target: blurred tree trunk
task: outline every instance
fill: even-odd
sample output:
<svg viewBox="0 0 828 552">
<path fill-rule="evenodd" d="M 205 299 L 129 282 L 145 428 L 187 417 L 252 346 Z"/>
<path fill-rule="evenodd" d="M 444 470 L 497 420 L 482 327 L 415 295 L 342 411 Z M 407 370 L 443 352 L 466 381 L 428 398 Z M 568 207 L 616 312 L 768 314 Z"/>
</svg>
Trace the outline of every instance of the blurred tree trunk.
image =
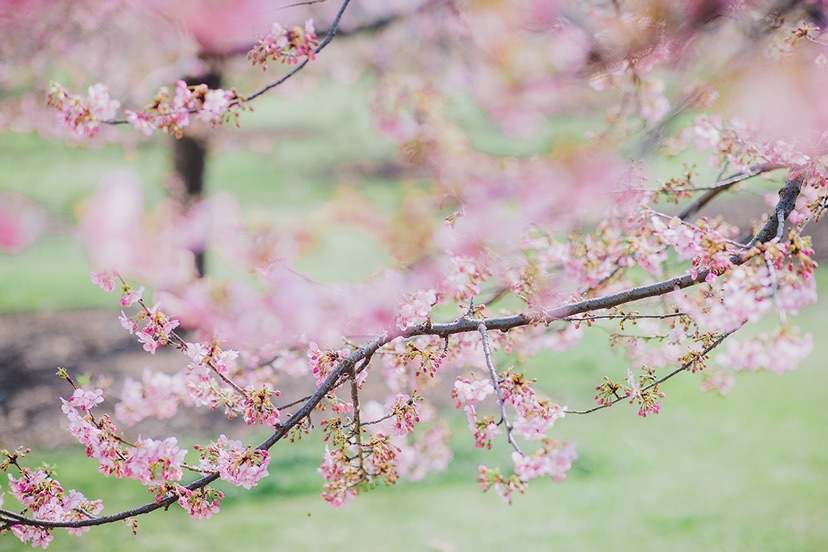
<svg viewBox="0 0 828 552">
<path fill-rule="evenodd" d="M 182 202 L 185 210 L 189 210 L 201 200 L 204 190 L 204 179 L 208 140 L 207 133 L 190 132 L 185 134 L 179 139 L 174 140 L 173 152 L 174 158 L 174 172 L 177 178 L 183 185 L 183 193 Z M 211 89 L 221 88 L 221 73 L 216 69 L 212 69 L 208 73 L 198 76 L 183 77 L 189 85 L 205 84 Z M 205 272 L 205 253 L 202 249 L 194 252 L 198 277 L 202 277 Z"/>
</svg>

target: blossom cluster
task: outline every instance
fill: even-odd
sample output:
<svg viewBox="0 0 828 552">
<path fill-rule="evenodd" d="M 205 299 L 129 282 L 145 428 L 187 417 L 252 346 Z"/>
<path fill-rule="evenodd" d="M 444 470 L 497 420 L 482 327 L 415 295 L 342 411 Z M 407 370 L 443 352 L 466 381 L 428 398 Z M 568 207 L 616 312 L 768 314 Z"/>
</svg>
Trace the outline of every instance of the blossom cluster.
<svg viewBox="0 0 828 552">
<path fill-rule="evenodd" d="M 101 124 L 114 117 L 121 103 L 111 98 L 107 87 L 99 83 L 89 87 L 87 97 L 71 94 L 61 85 L 55 82 L 51 86 L 48 92 L 47 105 L 58 110 L 59 119 L 62 125 L 81 137 L 94 137 L 100 130 Z"/>
<path fill-rule="evenodd" d="M 308 19 L 303 27 L 295 26 L 289 29 L 285 29 L 278 23 L 273 24 L 269 33 L 258 40 L 252 49 L 248 52 L 247 57 L 254 65 L 262 65 L 265 71 L 269 60 L 289 64 L 298 64 L 301 57 L 305 57 L 312 61 L 316 59 L 315 49 L 319 46 L 319 42 L 312 19 Z"/>
<path fill-rule="evenodd" d="M 103 509 L 102 500 L 89 500 L 81 493 L 75 490 L 65 491 L 60 483 L 44 468 L 34 470 L 21 466 L 19 478 L 9 474 L 9 489 L 12 495 L 22 505 L 30 510 L 34 519 L 42 521 L 65 522 L 88 520 L 98 515 Z M 46 548 L 53 539 L 50 529 L 28 525 L 12 525 L 12 533 L 24 543 L 31 542 L 33 548 L 39 547 Z M 89 527 L 68 528 L 70 534 L 79 535 L 89 530 Z M 0 495 L 0 506 L 2 506 L 2 495 Z"/>
<path fill-rule="evenodd" d="M 145 368 L 141 380 L 136 380 L 129 376 L 125 378 L 120 395 L 120 400 L 115 406 L 115 414 L 118 420 L 127 426 L 131 426 L 147 417 L 151 417 L 159 419 L 167 419 L 172 417 L 177 413 L 179 404 L 186 393 L 185 385 L 181 378 Z"/>
<path fill-rule="evenodd" d="M 405 435 L 413 432 L 415 424 L 420 422 L 417 406 L 418 401 L 422 401 L 422 398 L 415 394 L 413 397 L 406 394 L 398 393 L 395 397 L 393 403 L 386 405 L 388 409 L 393 415 L 395 421 L 394 426 L 394 434 L 398 436 Z"/>
<path fill-rule="evenodd" d="M 466 256 L 450 256 L 451 268 L 441 285 L 440 292 L 455 301 L 460 302 L 466 302 L 480 294 L 480 284 L 492 275 L 491 271 L 479 260 Z"/>
<path fill-rule="evenodd" d="M 455 401 L 455 408 L 463 409 L 466 414 L 468 426 L 475 438 L 475 446 L 479 448 L 486 448 L 491 449 L 493 439 L 501 433 L 500 429 L 491 416 L 480 416 L 477 412 L 477 405 L 488 397 L 495 394 L 495 390 L 490 380 L 463 379 L 458 377 L 453 386 L 451 394 Z"/>
<path fill-rule="evenodd" d="M 9 487 L 12 496 L 25 508 L 31 511 L 33 520 L 55 522 L 74 522 L 92 519 L 103 510 L 102 500 L 89 500 L 81 493 L 75 490 L 65 491 L 61 483 L 54 478 L 51 470 L 46 464 L 34 470 L 21 464 L 21 460 L 29 454 L 29 449 L 18 448 L 16 451 L 0 450 L 0 471 L 6 472 L 16 468 L 20 477 L 15 477 L 13 473 L 8 473 Z M 4 530 L 10 527 L 13 534 L 24 543 L 31 542 L 33 548 L 47 548 L 53 539 L 52 528 L 12 523 L 4 526 Z M 89 527 L 72 527 L 67 529 L 70 534 L 79 535 L 89 530 Z M 0 493 L 0 510 L 3 506 L 5 493 Z M 85 398 L 78 398 L 79 402 Z"/>
<path fill-rule="evenodd" d="M 389 438 L 380 432 L 371 436 L 369 442 L 361 444 L 349 441 L 334 449 L 327 450 L 318 471 L 326 482 L 321 497 L 334 507 L 340 507 L 348 503 L 362 491 L 371 488 L 382 482 L 388 485 L 395 483 L 399 477 L 396 464 L 396 459 L 399 449 L 392 444 Z"/>
<path fill-rule="evenodd" d="M 234 485 L 250 489 L 269 473 L 267 467 L 270 461 L 270 456 L 267 451 L 243 446 L 241 441 L 228 439 L 223 433 L 217 441 L 206 446 L 194 446 L 195 451 L 199 451 L 200 457 L 199 469 L 205 472 L 217 472 L 222 479 Z"/>
<path fill-rule="evenodd" d="M 438 293 L 433 289 L 419 291 L 409 295 L 399 306 L 399 312 L 397 320 L 397 324 L 398 328 L 403 329 L 420 322 L 430 320 L 432 311 L 434 307 L 440 299 Z"/>
<path fill-rule="evenodd" d="M 149 136 L 157 129 L 180 138 L 185 127 L 190 125 L 191 117 L 214 125 L 228 121 L 231 117 L 239 115 L 231 109 L 241 105 L 243 98 L 234 90 L 210 89 L 206 84 L 190 85 L 179 79 L 173 93 L 166 87 L 160 87 L 153 101 L 140 111 L 126 110 L 126 119 L 136 129 Z"/>
<path fill-rule="evenodd" d="M 770 334 L 764 333 L 752 338 L 739 341 L 729 341 L 725 351 L 716 358 L 717 362 L 723 367 L 739 371 L 753 371 L 764 369 L 774 372 L 779 373 L 795 369 L 810 353 L 814 347 L 812 334 L 799 335 L 783 328 Z"/>
<path fill-rule="evenodd" d="M 325 379 L 335 367 L 338 362 L 348 356 L 351 352 L 345 348 L 336 351 L 330 350 L 322 351 L 315 342 L 310 342 L 308 348 L 307 354 L 309 361 L 309 367 L 315 379 L 317 387 L 321 385 Z"/>
<path fill-rule="evenodd" d="M 515 415 L 512 422 L 512 429 L 514 433 L 526 440 L 540 440 L 546 438 L 548 432 L 556 421 L 564 417 L 566 408 L 547 400 L 543 400 L 538 397 L 531 385 L 532 381 L 528 380 L 521 374 L 509 370 L 501 376 L 500 384 L 504 403 L 514 407 Z"/>
<path fill-rule="evenodd" d="M 101 402 L 102 390 L 88 391 L 78 387 L 69 400 L 62 399 L 63 405 L 62 409 L 69 419 L 69 430 L 78 441 L 85 446 L 87 456 L 96 458 L 100 464 L 99 471 L 104 474 L 136 479 L 147 485 L 180 480 L 183 475 L 182 465 L 187 451 L 180 448 L 176 439 L 172 437 L 160 441 L 149 438 L 140 438 L 134 443 L 128 443 L 118 436 L 116 427 L 106 414 L 96 420 L 91 411 L 91 407 Z"/>
<path fill-rule="evenodd" d="M 490 468 L 482 464 L 478 466 L 478 482 L 483 492 L 492 489 L 507 502 L 511 504 L 515 492 L 524 493 L 530 480 L 549 475 L 556 482 L 561 482 L 566 479 L 566 474 L 578 456 L 574 444 L 566 442 L 558 442 L 548 439 L 543 439 L 543 446 L 527 456 L 519 451 L 513 451 L 511 456 L 514 466 L 514 473 L 506 477 L 497 469 Z"/>
</svg>

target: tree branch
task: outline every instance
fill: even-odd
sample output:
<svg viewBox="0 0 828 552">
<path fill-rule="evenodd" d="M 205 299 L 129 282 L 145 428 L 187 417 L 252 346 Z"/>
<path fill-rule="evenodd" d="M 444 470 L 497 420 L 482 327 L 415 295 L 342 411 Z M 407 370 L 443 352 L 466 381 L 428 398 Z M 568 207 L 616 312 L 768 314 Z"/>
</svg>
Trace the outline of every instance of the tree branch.
<svg viewBox="0 0 828 552">
<path fill-rule="evenodd" d="M 501 415 L 501 422 L 504 424 L 507 440 L 510 444 L 519 454 L 523 454 L 512 433 L 512 426 L 508 418 L 505 408 L 505 402 L 499 380 L 492 359 L 486 324 L 482 322 L 478 324 L 478 331 L 481 335 L 484 354 L 490 377 L 495 390 L 498 403 Z"/>
<path fill-rule="evenodd" d="M 318 54 L 330 43 L 337 31 L 342 17 L 351 0 L 344 0 L 330 28 L 323 39 L 313 51 L 314 54 Z M 244 98 L 244 102 L 250 101 L 281 84 L 303 69 L 309 63 L 309 58 L 307 58 L 292 70 L 274 82 L 255 92 Z M 240 102 L 233 102 L 237 104 Z"/>
<path fill-rule="evenodd" d="M 641 389 L 641 391 L 646 391 L 670 379 L 679 373 L 688 369 L 697 362 L 696 358 L 683 364 L 668 374 L 660 378 Z M 607 408 L 623 400 L 627 399 L 629 395 L 625 396 L 619 397 L 608 403 L 603 404 L 584 410 L 566 410 L 566 414 L 576 414 L 581 415 L 590 413 Z M 701 352 L 700 356 L 706 356 L 714 349 L 720 345 L 725 339 L 737 331 L 739 328 L 722 334 Z"/>
<path fill-rule="evenodd" d="M 682 220 L 686 220 L 698 213 L 701 209 L 723 192 L 729 189 L 737 183 L 763 173 L 772 171 L 784 167 L 780 165 L 771 163 L 765 163 L 752 166 L 747 172 L 738 172 L 718 182 L 681 211 L 677 216 Z"/>
<path fill-rule="evenodd" d="M 545 312 L 526 312 L 509 316 L 476 320 L 463 317 L 453 322 L 441 324 L 424 323 L 401 331 L 376 337 L 341 360 L 303 406 L 283 424 L 278 426 L 272 435 L 256 447 L 266 451 L 287 435 L 291 429 L 307 418 L 328 393 L 346 380 L 351 372 L 355 374 L 365 369 L 373 355 L 383 346 L 399 338 L 409 338 L 421 335 L 435 335 L 447 340 L 450 335 L 469 332 L 480 332 L 484 337 L 484 352 L 488 348 L 487 331 L 494 330 L 507 331 L 521 326 L 543 324 L 591 311 L 611 308 L 623 304 L 665 294 L 695 285 L 704 280 L 709 272 L 701 271 L 696 276 L 686 275 L 600 297 L 562 305 Z M 804 179 L 804 170 L 791 168 L 785 185 L 779 192 L 779 200 L 770 218 L 744 251 L 754 244 L 767 242 L 776 236 L 779 221 L 784 221 L 793 209 Z M 42 521 L 28 518 L 14 519 L 14 525 L 27 525 L 48 528 L 77 528 L 106 524 L 149 513 L 162 508 L 167 508 L 178 499 L 174 494 L 161 500 L 107 516 L 91 519 L 67 522 Z M 202 488 L 219 478 L 217 472 L 198 479 L 185 486 L 189 491 Z M 671 378 L 689 367 L 691 363 L 687 363 L 643 389 L 648 389 Z M 735 267 L 753 257 L 736 254 L 731 258 Z M 705 355 L 732 333 L 722 335 L 704 351 Z M 597 407 L 583 411 L 566 411 L 570 413 L 585 414 L 601 408 Z"/>
</svg>

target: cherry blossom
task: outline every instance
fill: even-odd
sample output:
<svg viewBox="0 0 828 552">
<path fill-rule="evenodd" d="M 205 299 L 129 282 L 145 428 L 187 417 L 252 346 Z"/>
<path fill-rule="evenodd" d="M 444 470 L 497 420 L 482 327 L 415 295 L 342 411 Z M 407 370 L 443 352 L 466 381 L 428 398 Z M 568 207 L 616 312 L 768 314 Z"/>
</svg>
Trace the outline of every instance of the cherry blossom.
<svg viewBox="0 0 828 552">
<path fill-rule="evenodd" d="M 249 489 L 256 485 L 260 479 L 267 476 L 270 457 L 267 451 L 243 446 L 241 441 L 228 439 L 223 433 L 215 443 L 206 446 L 197 446 L 193 448 L 200 453 L 199 468 L 206 472 L 218 472 L 220 477 L 231 484 Z"/>
<path fill-rule="evenodd" d="M 93 137 L 100 131 L 101 123 L 114 117 L 120 105 L 119 101 L 110 98 L 108 88 L 100 83 L 90 86 L 86 97 L 70 94 L 58 83 L 53 83 L 48 94 L 48 104 L 58 110 L 61 123 L 77 135 L 83 137 Z"/>
<path fill-rule="evenodd" d="M 63 125 L 79 136 L 104 138 L 103 125 L 122 125 L 124 135 L 163 133 L 202 141 L 211 128 L 235 119 L 261 95 L 275 88 L 297 95 L 308 66 L 347 81 L 366 68 L 376 71 L 373 126 L 392 143 L 378 175 L 390 171 L 406 184 L 386 207 L 356 181 L 367 171 L 359 159 L 335 172 L 347 185 L 296 223 L 251 215 L 225 193 L 186 207 L 164 198 L 145 213 L 141 181 L 123 174 L 105 178 L 83 212 L 78 233 L 97 271 L 90 280 L 106 291 L 120 290 L 120 323 L 150 354 L 167 345 L 183 353 L 179 372 L 126 378 L 114 409 L 118 424 L 130 427 L 146 417 L 170 419 L 181 405 L 222 410 L 228 418 L 270 427 L 268 437 L 255 447 L 223 435 L 196 449 L 199 465 L 188 464 L 176 437 L 129 436 L 101 408 L 104 390 L 79 386 L 62 370 L 74 393 L 61 403 L 71 432 L 105 476 L 133 478 L 146 486 L 155 499 L 138 511 L 148 512 L 178 503 L 196 520 L 217 514 L 223 494 L 206 486 L 216 478 L 249 490 L 268 474 L 272 446 L 317 437 L 326 447 L 318 470 L 323 500 L 338 508 L 373 488 L 445 468 L 451 457 L 447 427 L 436 407 L 450 396 L 479 452 L 509 446 L 511 469 L 478 465 L 477 483 L 511 503 L 539 476 L 562 482 L 578 457 L 574 443 L 563 440 L 577 417 L 617 404 L 646 418 L 670 407 L 665 390 L 671 377 L 699 378 L 701 389 L 728 393 L 737 371 L 794 369 L 813 347 L 813 336 L 797 331 L 791 318 L 817 298 L 813 246 L 802 232 L 828 209 L 825 132 L 828 115 L 817 95 L 826 86 L 819 22 L 822 6 L 792 3 L 790 15 L 770 22 L 761 6 L 660 3 L 656 11 L 645 3 L 422 3 L 404 20 L 338 28 L 349 2 L 343 0 L 321 42 L 311 19 L 297 27 L 271 22 L 269 32 L 239 48 L 254 66 L 289 65 L 251 94 L 173 79 L 157 62 L 144 87 L 158 91 L 148 96 L 127 76 L 110 80 L 121 98 L 149 97 L 114 119 L 121 106 L 100 83 L 80 96 L 55 83 L 46 98 Z M 4 468 L 17 469 L 8 493 L 28 510 L 27 526 L 0 511 L 0 524 L 34 546 L 48 546 L 53 529 L 35 524 L 90 519 L 102 506 L 62 487 L 46 470 L 24 467 L 15 453 L 5 452 Z M 581 338 L 588 332 L 604 336 L 627 359 L 594 384 L 594 402 L 580 411 L 557 402 L 578 393 L 555 383 L 558 370 L 536 370 L 526 358 L 595 343 Z M 380 259 L 363 281 L 336 281 L 335 261 L 314 277 L 300 269 L 342 223 L 365 235 Z M 740 188 L 755 193 L 775 189 L 741 229 L 709 215 L 708 204 Z M 195 277 L 193 252 L 209 247 L 245 275 L 242 281 Z M 185 25 L 206 50 L 182 66 L 233 71 L 225 58 L 199 24 Z M 355 35 L 368 29 L 370 38 L 324 67 L 310 64 L 343 29 Z M 458 111 L 456 98 L 476 109 L 502 142 L 492 147 Z M 578 132 L 540 130 L 575 114 Z M 777 323 L 779 328 L 756 335 L 754 323 Z M 513 138 L 542 138 L 540 148 Z M 302 390 L 278 401 L 281 388 Z"/>
<path fill-rule="evenodd" d="M 303 27 L 296 26 L 286 30 L 278 23 L 274 23 L 266 36 L 260 38 L 247 56 L 254 65 L 261 64 L 266 71 L 268 61 L 276 61 L 287 64 L 298 64 L 300 58 L 305 57 L 312 61 L 316 58 L 315 50 L 319 44 L 312 19 L 308 19 Z"/>
</svg>

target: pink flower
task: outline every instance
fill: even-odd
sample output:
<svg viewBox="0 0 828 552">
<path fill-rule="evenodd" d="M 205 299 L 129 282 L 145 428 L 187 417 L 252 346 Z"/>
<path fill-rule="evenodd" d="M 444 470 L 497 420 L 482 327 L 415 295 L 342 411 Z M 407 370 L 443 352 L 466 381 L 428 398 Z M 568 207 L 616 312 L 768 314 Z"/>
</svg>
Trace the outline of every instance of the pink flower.
<svg viewBox="0 0 828 552">
<path fill-rule="evenodd" d="M 173 417 L 177 413 L 179 403 L 187 394 L 185 383 L 180 375 L 170 375 L 153 371 L 145 367 L 141 381 L 137 381 L 128 376 L 125 380 L 120 395 L 121 401 L 115 405 L 115 414 L 118 420 L 129 426 L 133 425 L 147 417 L 154 417 L 158 419 L 165 419 Z"/>
<path fill-rule="evenodd" d="M 234 95 L 233 93 L 219 89 L 209 90 L 204 96 L 204 100 L 200 110 L 197 112 L 196 117 L 204 121 L 212 123 L 220 122 L 230 106 L 230 102 Z"/>
<path fill-rule="evenodd" d="M 196 446 L 196 450 L 201 450 L 201 459 L 199 468 L 208 472 L 218 472 L 220 477 L 231 484 L 249 489 L 256 485 L 260 479 L 269 475 L 267 467 L 270 460 L 268 451 L 243 446 L 241 441 L 229 440 L 223 433 L 216 442 L 204 447 Z"/>
<path fill-rule="evenodd" d="M 84 412 L 91 409 L 104 401 L 102 389 L 97 389 L 93 391 L 87 391 L 81 388 L 79 388 L 74 390 L 72 397 L 69 399 L 68 404 L 72 407 L 77 408 Z"/>
<path fill-rule="evenodd" d="M 146 328 L 144 330 L 137 332 L 137 336 L 138 340 L 142 345 L 144 350 L 154 355 L 159 346 L 159 342 L 153 337 L 152 333 L 147 331 Z"/>
<path fill-rule="evenodd" d="M 54 538 L 51 534 L 49 529 L 24 525 L 12 525 L 12 533 L 24 544 L 31 540 L 32 548 L 43 547 L 41 548 L 46 549 Z"/>
<path fill-rule="evenodd" d="M 455 407 L 459 409 L 465 406 L 473 406 L 482 401 L 487 397 L 495 393 L 494 387 L 489 380 L 466 380 L 458 377 L 454 384 L 452 391 L 452 397 L 455 398 Z"/>
<path fill-rule="evenodd" d="M 102 289 L 107 292 L 113 291 L 115 287 L 114 274 L 109 271 L 103 271 L 98 273 L 92 272 L 90 277 L 91 283 L 98 285 Z"/>
<path fill-rule="evenodd" d="M 321 351 L 315 342 L 310 342 L 308 348 L 307 354 L 309 361 L 309 368 L 315 377 L 317 386 L 321 385 L 340 360 L 348 356 L 351 352 L 347 349 L 342 349 L 338 351 L 329 350 Z"/>
<path fill-rule="evenodd" d="M 219 504 L 219 500 L 224 498 L 224 493 L 206 487 L 191 491 L 185 487 L 178 485 L 174 492 L 179 496 L 178 502 L 188 513 L 193 518 L 199 520 L 203 520 L 211 518 L 213 514 L 218 513 L 220 509 Z"/>
<path fill-rule="evenodd" d="M 257 388 L 250 386 L 245 389 L 246 396 L 241 401 L 240 406 L 245 421 L 249 426 L 256 423 L 273 426 L 278 424 L 280 417 L 280 412 L 272 403 L 269 398 L 272 395 L 278 396 L 280 393 L 271 389 L 267 384 Z"/>
<path fill-rule="evenodd" d="M 141 112 L 137 112 L 130 110 L 125 111 L 127 121 L 137 130 L 141 132 L 146 136 L 151 136 L 156 128 L 157 128 L 153 121 L 152 117 L 148 114 Z"/>
<path fill-rule="evenodd" d="M 491 276 L 491 272 L 478 260 L 464 256 L 452 256 L 450 260 L 453 266 L 444 280 L 440 288 L 440 292 L 452 298 L 454 301 L 461 302 L 469 301 L 480 293 L 480 284 L 487 278 Z"/>
<path fill-rule="evenodd" d="M 413 432 L 415 423 L 419 423 L 420 419 L 417 409 L 417 400 L 421 398 L 416 396 L 413 398 L 406 394 L 398 393 L 395 397 L 393 404 L 386 405 L 386 408 L 392 412 L 396 421 L 393 430 L 395 435 L 400 436 Z"/>
<path fill-rule="evenodd" d="M 120 299 L 120 304 L 125 307 L 128 307 L 141 300 L 145 288 L 142 286 L 136 290 L 128 286 L 125 287 L 123 296 Z"/>
<path fill-rule="evenodd" d="M 138 330 L 138 326 L 136 321 L 129 317 L 122 311 L 119 317 L 119 321 L 122 327 L 127 330 L 130 334 L 134 334 Z"/>
<path fill-rule="evenodd" d="M 59 110 L 59 121 L 67 128 L 73 131 L 76 135 L 84 137 L 92 137 L 100 131 L 100 122 L 113 118 L 121 102 L 111 99 L 107 87 L 99 83 L 89 87 L 87 97 L 69 94 L 60 84 L 54 83 L 48 93 L 48 105 Z"/>
<path fill-rule="evenodd" d="M 400 329 L 404 329 L 420 321 L 425 321 L 430 319 L 433 308 L 440 299 L 435 289 L 429 289 L 427 290 L 422 290 L 408 296 L 406 300 L 399 305 L 399 314 L 397 318 L 397 325 Z"/>
<path fill-rule="evenodd" d="M 126 476 L 141 481 L 144 485 L 161 484 L 168 481 L 179 481 L 183 475 L 182 466 L 187 451 L 179 448 L 177 438 L 171 437 L 160 441 L 148 438 L 138 440 L 134 447 L 127 449 L 124 471 Z"/>
<path fill-rule="evenodd" d="M 289 30 L 284 28 L 278 23 L 273 24 L 269 34 L 259 39 L 247 57 L 254 65 L 261 64 L 266 71 L 268 61 L 277 61 L 290 65 L 299 63 L 300 57 L 306 57 L 312 61 L 316 58 L 315 50 L 319 44 L 312 19 L 306 21 L 304 27 L 296 26 Z"/>
</svg>

